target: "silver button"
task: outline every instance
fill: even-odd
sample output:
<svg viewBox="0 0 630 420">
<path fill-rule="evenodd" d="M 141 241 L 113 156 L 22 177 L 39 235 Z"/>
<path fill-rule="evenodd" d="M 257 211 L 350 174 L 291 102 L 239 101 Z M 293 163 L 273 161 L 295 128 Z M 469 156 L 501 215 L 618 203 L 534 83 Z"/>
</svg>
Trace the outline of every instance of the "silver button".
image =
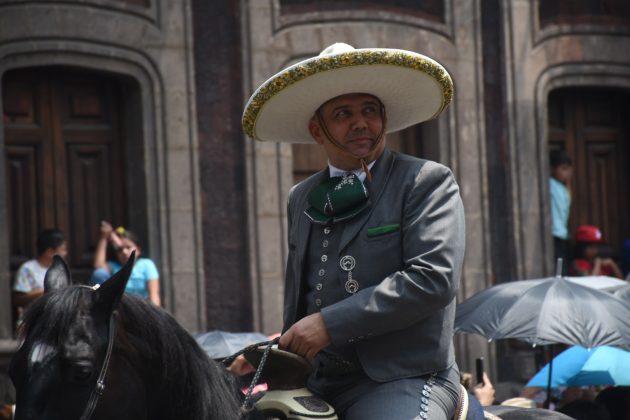
<svg viewBox="0 0 630 420">
<path fill-rule="evenodd" d="M 324 262 L 326 262 L 328 258 L 327 255 L 322 255 L 321 257 L 321 261 Z"/>
<path fill-rule="evenodd" d="M 423 389 L 422 394 L 423 395 L 428 398 L 430 396 L 429 391 L 428 393 L 425 389 L 424 391 Z"/>
<path fill-rule="evenodd" d="M 421 411 L 419 415 L 424 419 L 428 419 L 428 416 L 426 412 L 422 411 Z"/>
<path fill-rule="evenodd" d="M 320 269 L 318 273 L 320 277 L 323 277 L 325 275 L 325 271 L 324 269 Z"/>
<path fill-rule="evenodd" d="M 421 409 L 424 411 L 428 411 L 428 406 L 425 404 L 421 404 Z"/>
<path fill-rule="evenodd" d="M 328 235 L 331 231 L 331 229 L 327 227 L 324 229 L 324 234 Z"/>
<path fill-rule="evenodd" d="M 429 400 L 427 398 L 423 397 L 422 396 L 421 400 L 423 404 L 428 404 Z"/>
<path fill-rule="evenodd" d="M 323 287 L 322 283 L 317 283 L 316 286 L 316 290 L 320 291 L 320 289 L 321 291 Z"/>
<path fill-rule="evenodd" d="M 340 265 L 343 271 L 351 271 L 355 268 L 356 262 L 355 258 L 349 255 L 345 255 L 347 256 L 342 257 L 340 261 Z"/>
<path fill-rule="evenodd" d="M 328 247 L 329 244 L 328 240 L 324 240 L 322 244 L 322 245 L 324 248 Z"/>
<path fill-rule="evenodd" d="M 423 387 L 425 390 L 430 391 L 430 387 L 429 386 L 425 384 Z"/>
<path fill-rule="evenodd" d="M 322 306 L 322 302 L 321 299 L 316 299 L 315 302 L 316 306 L 320 307 Z"/>
</svg>

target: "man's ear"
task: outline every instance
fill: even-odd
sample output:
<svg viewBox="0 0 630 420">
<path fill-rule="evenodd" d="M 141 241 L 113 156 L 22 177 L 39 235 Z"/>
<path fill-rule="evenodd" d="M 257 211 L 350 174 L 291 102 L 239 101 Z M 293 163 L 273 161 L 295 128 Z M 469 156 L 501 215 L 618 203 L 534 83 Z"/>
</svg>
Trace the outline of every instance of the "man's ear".
<svg viewBox="0 0 630 420">
<path fill-rule="evenodd" d="M 324 138 L 322 134 L 322 130 L 320 125 L 315 116 L 314 116 L 310 119 L 308 128 L 311 135 L 316 142 L 320 145 L 324 143 Z"/>
</svg>

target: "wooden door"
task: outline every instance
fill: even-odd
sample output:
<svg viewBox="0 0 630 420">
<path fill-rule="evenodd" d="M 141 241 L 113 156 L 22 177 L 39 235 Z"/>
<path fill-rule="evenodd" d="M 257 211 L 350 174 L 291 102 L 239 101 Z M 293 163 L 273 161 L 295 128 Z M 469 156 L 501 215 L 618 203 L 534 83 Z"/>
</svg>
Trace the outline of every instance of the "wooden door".
<svg viewBox="0 0 630 420">
<path fill-rule="evenodd" d="M 630 137 L 630 95 L 622 91 L 595 89 L 564 89 L 552 92 L 549 98 L 549 136 L 550 148 L 565 148 L 573 160 L 574 174 L 571 185 L 572 201 L 570 220 L 571 233 L 579 224 L 592 224 L 598 226 L 617 257 L 624 240 L 630 238 L 630 210 L 628 206 L 630 202 Z"/>
<path fill-rule="evenodd" d="M 68 261 L 76 277 L 86 279 L 91 271 L 94 248 L 98 239 L 99 221 L 103 219 L 123 224 L 125 220 L 124 207 L 125 198 L 124 159 L 119 123 L 120 96 L 119 87 L 115 79 L 103 74 L 51 67 L 47 68 L 13 70 L 6 73 L 2 81 L 3 118 L 5 139 L 7 207 L 10 250 L 10 266 L 12 273 L 25 260 L 36 254 L 35 239 L 40 230 L 57 227 L 67 236 L 69 249 Z"/>
</svg>

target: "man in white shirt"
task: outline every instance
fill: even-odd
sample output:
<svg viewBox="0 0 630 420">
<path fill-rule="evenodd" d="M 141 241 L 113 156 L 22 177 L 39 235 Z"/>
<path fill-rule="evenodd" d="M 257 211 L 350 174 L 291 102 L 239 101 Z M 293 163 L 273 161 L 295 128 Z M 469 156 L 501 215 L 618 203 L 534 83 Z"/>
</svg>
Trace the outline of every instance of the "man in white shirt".
<svg viewBox="0 0 630 420">
<path fill-rule="evenodd" d="M 22 264 L 17 272 L 13 288 L 13 307 L 24 307 L 42 295 L 44 291 L 43 287 L 45 274 L 55 255 L 65 258 L 67 254 L 67 242 L 62 232 L 56 229 L 49 229 L 41 232 L 37 239 L 37 248 L 38 256 Z"/>
</svg>

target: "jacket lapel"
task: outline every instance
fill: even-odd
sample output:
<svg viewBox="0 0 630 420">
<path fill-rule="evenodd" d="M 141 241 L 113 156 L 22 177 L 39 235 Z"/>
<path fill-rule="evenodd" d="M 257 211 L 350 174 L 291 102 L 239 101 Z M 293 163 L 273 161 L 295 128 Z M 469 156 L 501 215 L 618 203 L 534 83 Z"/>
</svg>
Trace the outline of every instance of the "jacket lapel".
<svg viewBox="0 0 630 420">
<path fill-rule="evenodd" d="M 297 207 L 297 238 L 299 238 L 296 248 L 299 266 L 302 266 L 306 253 L 311 231 L 311 221 L 304 213 L 309 207 L 308 198 L 308 194 L 313 187 L 325 181 L 329 176 L 329 171 L 327 167 L 314 177 L 308 186 L 303 189 L 304 192 L 299 199 L 300 200 Z"/>
<path fill-rule="evenodd" d="M 377 205 L 381 197 L 390 175 L 393 165 L 396 156 L 386 147 L 382 155 L 375 164 L 372 169 L 373 174 L 373 178 L 372 182 L 366 181 L 366 186 L 368 190 L 369 194 L 370 205 L 367 210 L 357 216 L 357 220 L 351 220 L 347 225 L 343 231 L 338 251 L 340 254 L 348 244 L 361 230 L 369 218 L 373 210 Z"/>
</svg>

